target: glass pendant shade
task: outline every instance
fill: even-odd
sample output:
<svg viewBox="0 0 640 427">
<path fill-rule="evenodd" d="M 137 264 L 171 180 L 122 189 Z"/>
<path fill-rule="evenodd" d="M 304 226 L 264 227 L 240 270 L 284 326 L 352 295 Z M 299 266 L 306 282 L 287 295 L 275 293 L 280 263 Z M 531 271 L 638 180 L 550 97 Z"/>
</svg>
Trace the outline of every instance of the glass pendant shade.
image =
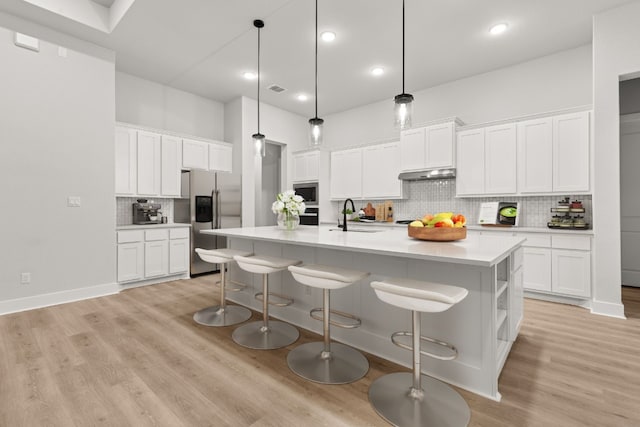
<svg viewBox="0 0 640 427">
<path fill-rule="evenodd" d="M 260 133 L 257 133 L 252 135 L 252 137 L 254 141 L 255 151 L 255 155 L 258 156 L 265 157 L 266 155 L 266 148 L 265 135 L 264 135 Z"/>
<path fill-rule="evenodd" d="M 323 126 L 324 120 L 317 117 L 315 117 L 309 120 L 310 127 L 309 140 L 310 146 L 315 147 L 322 145 L 323 139 Z"/>
<path fill-rule="evenodd" d="M 414 98 L 411 94 L 404 94 L 396 95 L 394 99 L 395 103 L 394 111 L 395 121 L 394 120 L 395 127 L 401 130 L 411 127 L 412 121 L 412 102 Z"/>
</svg>

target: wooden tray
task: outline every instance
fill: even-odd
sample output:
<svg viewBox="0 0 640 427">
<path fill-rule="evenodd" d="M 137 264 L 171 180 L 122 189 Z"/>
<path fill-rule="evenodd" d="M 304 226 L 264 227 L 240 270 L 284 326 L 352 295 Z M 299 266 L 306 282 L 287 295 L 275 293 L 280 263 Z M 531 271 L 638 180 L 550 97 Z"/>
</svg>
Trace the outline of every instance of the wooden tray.
<svg viewBox="0 0 640 427">
<path fill-rule="evenodd" d="M 437 228 L 415 227 L 408 226 L 408 235 L 413 238 L 422 240 L 433 241 L 452 241 L 461 240 L 466 238 L 467 231 L 466 227 L 456 228 Z"/>
</svg>

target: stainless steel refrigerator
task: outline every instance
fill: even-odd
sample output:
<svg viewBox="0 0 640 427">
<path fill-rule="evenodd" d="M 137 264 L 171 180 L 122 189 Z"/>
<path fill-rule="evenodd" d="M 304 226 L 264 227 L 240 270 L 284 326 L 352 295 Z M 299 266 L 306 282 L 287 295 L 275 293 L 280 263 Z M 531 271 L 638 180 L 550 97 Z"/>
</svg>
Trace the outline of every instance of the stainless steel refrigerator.
<svg viewBox="0 0 640 427">
<path fill-rule="evenodd" d="M 226 247 L 226 237 L 206 235 L 199 232 L 204 229 L 231 228 L 241 227 L 241 174 L 221 173 L 194 170 L 192 171 L 182 171 L 181 197 L 174 200 L 174 223 L 191 223 L 191 253 L 190 274 L 193 275 L 216 271 L 219 266 L 203 262 L 195 252 L 195 248 L 213 249 Z"/>
</svg>

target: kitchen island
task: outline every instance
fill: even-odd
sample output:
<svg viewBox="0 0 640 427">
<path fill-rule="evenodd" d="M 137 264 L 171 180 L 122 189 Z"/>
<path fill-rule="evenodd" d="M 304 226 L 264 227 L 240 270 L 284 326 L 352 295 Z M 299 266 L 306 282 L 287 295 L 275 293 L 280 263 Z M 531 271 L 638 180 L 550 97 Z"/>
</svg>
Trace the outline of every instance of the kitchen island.
<svg viewBox="0 0 640 427">
<path fill-rule="evenodd" d="M 363 319 L 361 327 L 356 329 L 332 328 L 332 338 L 405 366 L 411 367 L 411 352 L 398 348 L 390 342 L 392 332 L 411 330 L 411 312 L 380 302 L 369 283 L 374 280 L 390 277 L 404 277 L 464 287 L 470 291 L 467 298 L 444 313 L 423 313 L 423 335 L 449 342 L 458 349 L 459 357 L 453 361 L 442 361 L 427 357 L 423 358 L 423 372 L 447 382 L 494 400 L 500 400 L 498 378 L 512 344 L 518 333 L 522 316 L 522 238 L 511 236 L 483 236 L 470 233 L 466 239 L 454 242 L 428 242 L 409 238 L 406 228 L 354 227 L 347 232 L 332 226 L 301 226 L 293 232 L 267 227 L 203 230 L 202 233 L 227 236 L 229 248 L 246 250 L 260 254 L 365 271 L 371 274 L 368 278 L 351 286 L 332 292 L 332 309 L 351 313 Z M 309 317 L 309 309 L 322 306 L 322 290 L 305 286 L 296 282 L 287 271 L 270 275 L 270 291 L 293 296 L 295 303 L 287 307 L 271 307 L 270 314 L 274 317 L 321 334 L 323 325 Z M 261 278 L 241 270 L 233 263 L 229 269 L 229 279 L 247 285 L 243 291 L 227 295 L 231 301 L 261 312 L 261 304 L 252 296 L 261 290 Z"/>
</svg>

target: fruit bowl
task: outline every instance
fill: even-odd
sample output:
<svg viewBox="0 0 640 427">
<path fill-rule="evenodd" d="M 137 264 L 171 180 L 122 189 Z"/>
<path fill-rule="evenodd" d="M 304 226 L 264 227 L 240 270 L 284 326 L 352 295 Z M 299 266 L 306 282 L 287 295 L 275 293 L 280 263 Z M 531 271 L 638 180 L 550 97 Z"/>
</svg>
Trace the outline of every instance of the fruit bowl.
<svg viewBox="0 0 640 427">
<path fill-rule="evenodd" d="M 466 227 L 434 227 L 430 228 L 426 227 L 414 227 L 408 226 L 408 235 L 415 239 L 431 241 L 446 241 L 444 242 L 466 239 L 467 231 Z"/>
</svg>

